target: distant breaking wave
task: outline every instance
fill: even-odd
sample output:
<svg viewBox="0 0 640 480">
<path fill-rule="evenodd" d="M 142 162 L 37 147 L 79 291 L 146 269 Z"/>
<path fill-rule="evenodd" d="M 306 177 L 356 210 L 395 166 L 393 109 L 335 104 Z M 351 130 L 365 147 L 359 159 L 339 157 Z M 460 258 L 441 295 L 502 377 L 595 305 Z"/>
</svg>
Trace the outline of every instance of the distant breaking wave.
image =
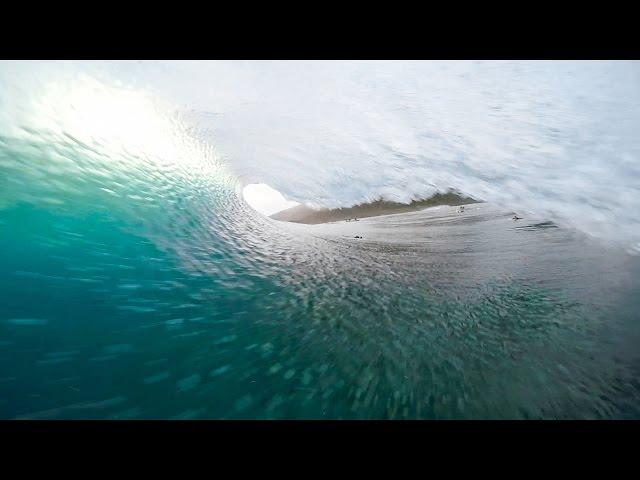
<svg viewBox="0 0 640 480">
<path fill-rule="evenodd" d="M 298 205 L 271 215 L 273 219 L 298 223 L 314 224 L 368 217 L 408 212 L 436 206 L 446 205 L 451 206 L 462 205 L 479 202 L 458 192 L 451 191 L 443 194 L 437 193 L 427 199 L 415 199 L 407 204 L 379 199 L 375 201 L 337 209 L 312 209 L 304 205 Z"/>
</svg>

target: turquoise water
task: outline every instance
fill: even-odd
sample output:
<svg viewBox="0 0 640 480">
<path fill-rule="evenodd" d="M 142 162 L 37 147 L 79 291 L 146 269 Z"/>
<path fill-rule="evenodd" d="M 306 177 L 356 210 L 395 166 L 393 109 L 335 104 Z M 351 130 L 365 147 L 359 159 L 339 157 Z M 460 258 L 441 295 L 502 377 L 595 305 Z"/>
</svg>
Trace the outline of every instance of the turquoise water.
<svg viewBox="0 0 640 480">
<path fill-rule="evenodd" d="M 0 133 L 0 418 L 184 418 L 640 418 L 639 358 L 640 258 L 532 215 L 514 223 L 511 210 L 487 203 L 469 205 L 463 215 L 450 206 L 347 223 L 307 226 L 273 222 L 250 209 L 239 196 L 238 180 L 216 152 L 173 121 L 150 124 L 146 102 L 132 119 L 73 122 L 63 111 L 16 119 Z"/>
</svg>

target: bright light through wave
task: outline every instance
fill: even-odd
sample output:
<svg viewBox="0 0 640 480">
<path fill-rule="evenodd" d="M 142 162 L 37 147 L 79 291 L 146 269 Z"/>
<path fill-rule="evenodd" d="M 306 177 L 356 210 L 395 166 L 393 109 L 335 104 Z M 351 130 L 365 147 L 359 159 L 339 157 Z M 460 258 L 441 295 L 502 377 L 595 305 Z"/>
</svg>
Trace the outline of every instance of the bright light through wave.
<svg viewBox="0 0 640 480">
<path fill-rule="evenodd" d="M 243 196 L 246 202 L 255 210 L 267 216 L 274 214 L 285 209 L 290 208 L 300 204 L 297 202 L 288 200 L 279 192 L 266 184 L 249 184 L 243 190 Z"/>
</svg>

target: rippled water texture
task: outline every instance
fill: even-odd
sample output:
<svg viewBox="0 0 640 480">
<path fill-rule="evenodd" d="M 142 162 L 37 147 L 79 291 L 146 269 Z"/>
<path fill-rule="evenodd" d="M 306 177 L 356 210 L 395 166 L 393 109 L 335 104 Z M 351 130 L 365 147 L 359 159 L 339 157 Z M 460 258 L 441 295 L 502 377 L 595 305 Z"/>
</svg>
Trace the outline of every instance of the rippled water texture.
<svg viewBox="0 0 640 480">
<path fill-rule="evenodd" d="M 46 82 L 11 77 L 18 68 L 3 64 L 0 97 L 0 349 L 0 417 L 5 418 L 571 418 L 640 418 L 639 356 L 640 260 L 618 244 L 608 244 L 531 212 L 514 222 L 511 209 L 490 202 L 468 205 L 462 214 L 447 205 L 417 212 L 322 225 L 286 224 L 260 216 L 242 201 L 232 162 L 201 136 L 178 111 L 152 94 L 80 73 Z"/>
</svg>

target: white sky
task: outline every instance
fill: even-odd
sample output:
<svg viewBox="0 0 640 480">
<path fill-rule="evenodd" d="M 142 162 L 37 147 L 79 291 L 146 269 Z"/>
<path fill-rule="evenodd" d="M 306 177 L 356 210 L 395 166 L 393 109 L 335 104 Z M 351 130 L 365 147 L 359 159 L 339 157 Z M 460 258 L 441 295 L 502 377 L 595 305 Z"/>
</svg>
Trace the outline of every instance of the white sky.
<svg viewBox="0 0 640 480">
<path fill-rule="evenodd" d="M 298 205 L 298 202 L 286 200 L 284 196 L 279 192 L 266 184 L 249 184 L 243 190 L 243 195 L 246 202 L 255 210 L 267 216 L 271 215 L 285 209 Z"/>
</svg>

